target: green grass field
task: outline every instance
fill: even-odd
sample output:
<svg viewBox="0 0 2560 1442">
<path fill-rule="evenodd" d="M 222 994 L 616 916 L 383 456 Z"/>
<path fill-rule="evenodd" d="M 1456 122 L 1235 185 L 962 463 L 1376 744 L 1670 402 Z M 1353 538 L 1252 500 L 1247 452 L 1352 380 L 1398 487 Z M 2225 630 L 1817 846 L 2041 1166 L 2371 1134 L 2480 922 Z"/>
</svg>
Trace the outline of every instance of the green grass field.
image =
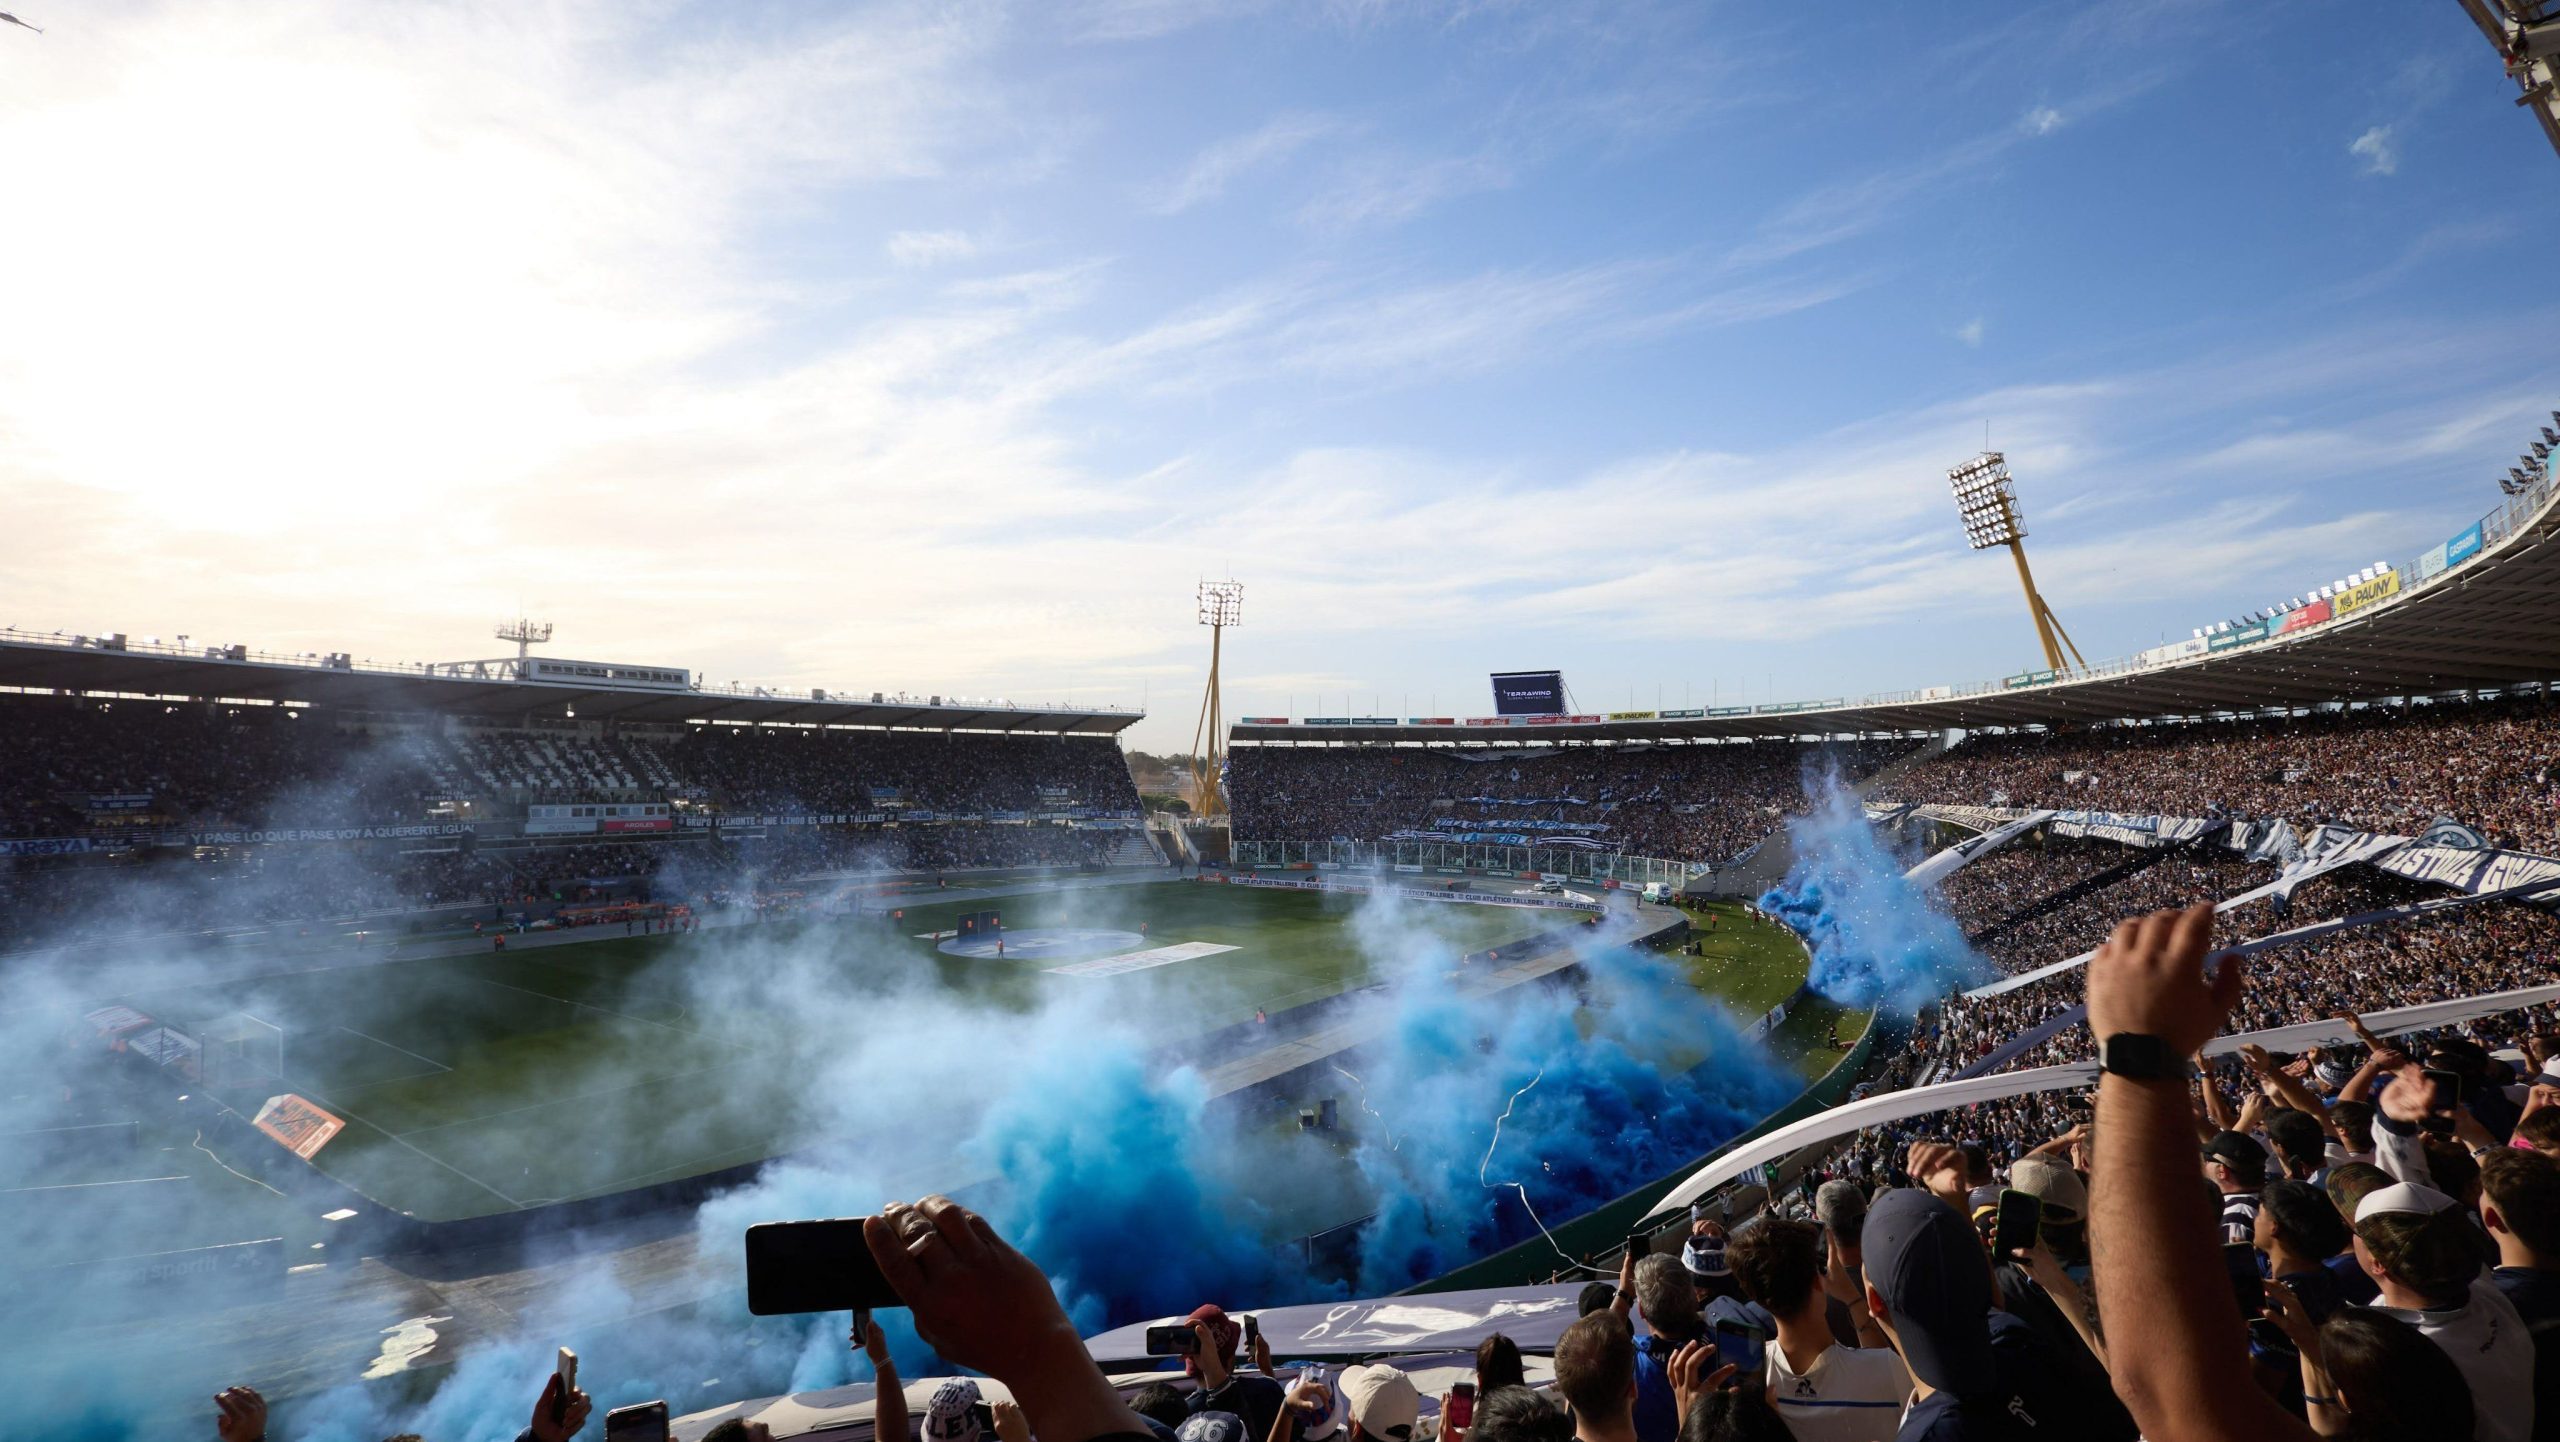
<svg viewBox="0 0 2560 1442">
<path fill-rule="evenodd" d="M 307 961 L 251 981 L 120 998 L 137 1009 L 185 1028 L 243 1010 L 284 1027 L 284 1086 L 337 1113 L 348 1125 L 316 1158 L 322 1168 L 383 1203 L 435 1221 L 629 1189 L 758 1160 L 811 1142 L 799 1103 L 832 1040 L 755 997 L 707 1005 L 687 973 L 757 956 L 739 931 L 716 929 L 691 936 L 621 938 L 365 966 L 312 967 Z M 774 923 L 758 940 L 795 939 L 839 996 L 857 1001 L 921 985 L 1024 1012 L 1066 992 L 1094 998 L 1162 1044 L 1337 993 L 1373 980 L 1356 935 L 1356 901 L 1338 896 L 1164 882 L 906 905 L 903 917 Z M 919 934 L 950 930 L 963 910 L 1000 908 L 1008 936 L 1057 927 L 1135 931 L 1145 923 L 1147 947 L 1196 942 L 1235 949 L 1117 975 L 1051 975 L 1058 961 L 947 956 Z M 1701 957 L 1682 960 L 1746 1022 L 1792 992 L 1804 977 L 1804 956 L 1791 937 L 1725 912 Z M 1488 906 L 1422 904 L 1403 911 L 1455 956 L 1555 926 L 1575 914 Z M 246 1093 L 223 1099 L 249 1113 L 263 1097 Z"/>
</svg>

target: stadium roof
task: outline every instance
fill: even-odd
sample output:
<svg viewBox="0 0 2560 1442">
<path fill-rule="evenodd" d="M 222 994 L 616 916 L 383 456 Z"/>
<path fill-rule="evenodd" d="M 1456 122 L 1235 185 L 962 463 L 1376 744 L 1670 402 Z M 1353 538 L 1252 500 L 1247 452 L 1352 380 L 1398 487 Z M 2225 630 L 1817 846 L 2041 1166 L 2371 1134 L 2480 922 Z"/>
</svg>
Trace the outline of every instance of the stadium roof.
<svg viewBox="0 0 2560 1442">
<path fill-rule="evenodd" d="M 919 698 L 881 693 L 878 700 L 750 687 L 637 686 L 453 675 L 427 665 L 380 665 L 338 657 L 251 654 L 235 647 L 185 648 L 124 639 L 0 630 L 0 688 L 307 704 L 315 708 L 452 715 L 511 722 L 534 716 L 663 723 L 702 722 L 829 725 L 946 730 L 1115 735 L 1144 718 L 1142 710 L 1032 705 L 954 697 Z"/>
<path fill-rule="evenodd" d="M 2340 596 L 2344 614 L 2328 599 L 2265 624 L 2270 633 L 2301 617 L 2294 632 L 2252 641 L 2248 628 L 2071 673 L 2031 672 L 1984 684 L 1678 715 L 1642 711 L 1573 718 L 1415 719 L 1364 724 L 1359 717 L 1236 725 L 1230 740 L 1249 743 L 1396 742 L 1551 745 L 1564 742 L 1706 739 L 2004 727 L 2248 711 L 2347 700 L 2503 687 L 2560 677 L 2560 488 L 2547 476 L 2514 501 L 2432 551 Z"/>
</svg>

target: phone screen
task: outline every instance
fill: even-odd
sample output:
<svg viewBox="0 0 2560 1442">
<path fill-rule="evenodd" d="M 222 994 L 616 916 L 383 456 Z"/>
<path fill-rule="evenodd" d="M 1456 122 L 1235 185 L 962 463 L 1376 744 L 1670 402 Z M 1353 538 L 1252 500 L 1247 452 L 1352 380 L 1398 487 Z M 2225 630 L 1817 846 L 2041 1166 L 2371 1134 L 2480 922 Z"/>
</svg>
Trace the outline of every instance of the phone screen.
<svg viewBox="0 0 2560 1442">
<path fill-rule="evenodd" d="M 757 1316 L 893 1308 L 904 1305 L 882 1275 L 863 1238 L 862 1219 L 829 1219 L 757 1224 L 746 1229 L 745 1242 L 749 1311 Z"/>
<path fill-rule="evenodd" d="M 606 1442 L 669 1442 L 668 1403 L 662 1399 L 642 1404 L 614 1409 L 606 1414 L 604 1436 Z"/>
<path fill-rule="evenodd" d="M 1198 1349 L 1198 1334 L 1188 1325 L 1176 1325 L 1149 1326 L 1145 1334 L 1147 1356 L 1196 1356 Z"/>
<path fill-rule="evenodd" d="M 2424 1070 L 2424 1076 L 2434 1084 L 2433 1108 L 2440 1111 L 2448 1110 L 2463 1103 L 2463 1080 L 2459 1074 L 2451 1071 L 2431 1068 Z"/>
<path fill-rule="evenodd" d="M 970 1414 L 973 1421 L 979 1430 L 980 1438 L 991 1438 L 995 1436 L 995 1426 L 991 1404 L 982 1401 L 971 1405 Z"/>
<path fill-rule="evenodd" d="M 1626 1248 L 1630 1257 L 1641 1260 L 1651 1255 L 1651 1237 L 1649 1233 L 1641 1229 L 1630 1231 L 1627 1239 Z"/>
<path fill-rule="evenodd" d="M 1474 1387 L 1472 1383 L 1459 1383 L 1452 1387 L 1447 1408 L 1442 1417 L 1442 1424 L 1447 1427 L 1465 1428 L 1471 1424 L 1474 1399 Z"/>
<path fill-rule="evenodd" d="M 2002 1257 L 2035 1246 L 2038 1236 L 2041 1202 L 2034 1194 L 2003 1188 L 1998 1195 L 1993 1241 L 1995 1249 Z"/>
</svg>

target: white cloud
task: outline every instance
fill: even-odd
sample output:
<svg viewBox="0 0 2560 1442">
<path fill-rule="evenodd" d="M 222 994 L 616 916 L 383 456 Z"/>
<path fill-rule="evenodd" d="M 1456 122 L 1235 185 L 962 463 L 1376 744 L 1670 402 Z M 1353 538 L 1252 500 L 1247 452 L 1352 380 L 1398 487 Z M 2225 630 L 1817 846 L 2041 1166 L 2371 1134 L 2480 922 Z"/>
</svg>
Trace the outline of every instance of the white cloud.
<svg viewBox="0 0 2560 1442">
<path fill-rule="evenodd" d="M 2349 144 L 2348 151 L 2363 160 L 2366 174 L 2388 176 L 2396 174 L 2399 162 L 2399 154 L 2392 126 L 2380 125 L 2369 129 Z"/>
<path fill-rule="evenodd" d="M 2028 111 L 2021 121 L 2022 128 L 2029 134 L 2039 136 L 2048 135 L 2062 128 L 2067 119 L 2062 112 L 2050 106 L 2039 106 Z"/>
<path fill-rule="evenodd" d="M 1338 122 L 1324 115 L 1301 114 L 1280 116 L 1251 132 L 1219 141 L 1205 147 L 1153 203 L 1153 209 L 1162 214 L 1178 213 L 1221 196 L 1232 181 L 1253 170 L 1279 163 L 1310 143 L 1340 128 Z"/>
<path fill-rule="evenodd" d="M 902 230 L 891 235 L 886 244 L 887 251 L 893 261 L 901 266 L 914 267 L 930 266 L 970 258 L 979 252 L 979 242 L 967 232 L 958 230 Z"/>
<path fill-rule="evenodd" d="M 1979 347 L 1984 337 L 1985 325 L 1984 318 L 1977 316 L 1958 328 L 1955 333 L 1956 338 L 1968 347 Z"/>
</svg>

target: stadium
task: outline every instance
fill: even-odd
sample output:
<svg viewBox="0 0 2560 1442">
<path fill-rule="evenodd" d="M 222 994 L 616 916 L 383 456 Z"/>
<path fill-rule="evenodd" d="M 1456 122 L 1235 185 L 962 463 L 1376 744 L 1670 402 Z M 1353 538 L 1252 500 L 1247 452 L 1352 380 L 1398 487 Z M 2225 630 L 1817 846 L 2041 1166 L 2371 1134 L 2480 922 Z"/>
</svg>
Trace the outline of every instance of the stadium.
<svg viewBox="0 0 2560 1442">
<path fill-rule="evenodd" d="M 2006 549 L 2021 587 L 1983 627 L 1949 601 L 1951 644 L 2033 660 L 1985 680 L 1857 652 L 1893 690 L 1696 702 L 1611 649 L 1662 621 L 1607 586 L 1573 665 L 1511 671 L 1514 611 L 1452 641 L 1419 589 L 1352 592 L 1400 675 L 1354 687 L 1350 667 L 1245 675 L 1242 583 L 1136 567 L 1152 604 L 1210 632 L 1169 706 L 1115 669 L 1099 704 L 710 679 L 819 644 L 679 626 L 661 655 L 596 648 L 515 607 L 485 659 L 408 662 L 327 605 L 266 612 L 310 651 L 34 625 L 73 613 L 54 560 L 0 635 L 0 1354 L 15 1435 L 654 1442 L 1149 1442 L 1720 1442 L 1727 1438 L 2560 1437 L 2560 519 L 2560 409 L 2516 428 L 2503 399 L 2398 451 L 2411 477 L 2488 429 L 2525 449 L 2495 489 L 2383 542 L 2364 512 L 2310 528 L 2322 576 L 2247 574 L 2273 605 L 2100 622 L 2158 645 L 2087 658 L 2028 566 L 2024 517 L 2063 439 L 1940 457 L 1914 479 L 1957 524 L 1878 558 Z M 2535 4 L 2463 1 L 2554 145 L 2560 24 Z M 1145 210 L 1180 218 L 1247 174 L 1360 127 L 1304 114 L 1204 159 Z M 1000 605 L 959 623 L 922 599 L 805 626 L 1004 645 Z M 803 520 L 689 499 L 651 525 L 770 546 Z M 989 598 L 1013 564 L 961 494 L 900 524 L 979 535 Z M 735 579 L 660 570 L 623 588 L 746 613 Z M 239 568 L 261 553 L 175 505 L 149 523 Z M 247 630 L 252 608 L 208 591 L 157 623 Z M 999 242 L 901 230 L 909 270 Z M 917 591 L 885 519 L 852 561 Z M 661 458 L 718 449 L 662 397 Z M 1446 708 L 1429 688 L 1455 653 L 1488 702 Z M 1006 384 L 1077 395 L 1031 344 Z M 1097 661 L 1059 640 L 1017 696 Z M 1747 607 L 1680 618 L 1741 647 Z M 0 425 L 6 475 L 56 464 Z M 2112 503 L 2080 496 L 2053 529 L 2105 524 Z M 609 613 L 613 587 L 579 586 L 565 616 Z M 578 525 L 644 494 L 577 493 Z M 1043 552 L 1123 545 L 1060 524 Z M 2380 126 L 2352 150 L 2382 175 L 2394 141 Z M 1055 635 L 1124 630 L 1097 604 Z M 1357 508 L 1289 480 L 1288 506 Z"/>
</svg>

